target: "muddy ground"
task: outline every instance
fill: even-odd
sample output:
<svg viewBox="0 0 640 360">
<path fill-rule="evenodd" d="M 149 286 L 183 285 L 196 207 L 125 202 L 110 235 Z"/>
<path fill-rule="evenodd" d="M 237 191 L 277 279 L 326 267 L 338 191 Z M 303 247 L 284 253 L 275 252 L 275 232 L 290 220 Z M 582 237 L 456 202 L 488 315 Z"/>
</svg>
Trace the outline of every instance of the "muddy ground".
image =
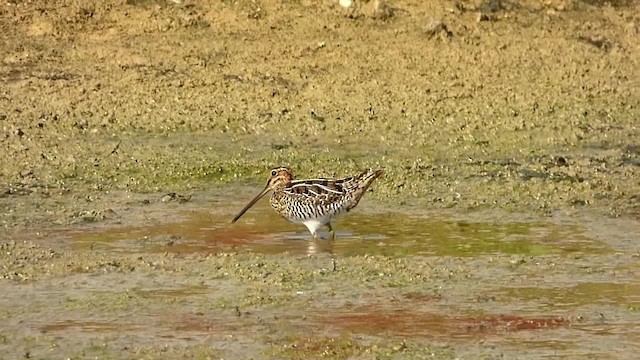
<svg viewBox="0 0 640 360">
<path fill-rule="evenodd" d="M 640 349 L 640 130 L 640 5 L 633 1 L 360 1 L 345 9 L 333 1 L 302 0 L 213 2 L 145 0 L 111 1 L 6 1 L 0 2 L 0 248 L 0 358 L 465 358 L 474 359 L 519 358 L 612 359 L 633 358 Z M 386 170 L 356 210 L 337 222 L 337 240 L 311 241 L 303 228 L 284 222 L 263 202 L 232 226 L 228 220 L 258 191 L 271 167 L 289 165 L 299 177 L 349 176 L 371 166 Z"/>
</svg>

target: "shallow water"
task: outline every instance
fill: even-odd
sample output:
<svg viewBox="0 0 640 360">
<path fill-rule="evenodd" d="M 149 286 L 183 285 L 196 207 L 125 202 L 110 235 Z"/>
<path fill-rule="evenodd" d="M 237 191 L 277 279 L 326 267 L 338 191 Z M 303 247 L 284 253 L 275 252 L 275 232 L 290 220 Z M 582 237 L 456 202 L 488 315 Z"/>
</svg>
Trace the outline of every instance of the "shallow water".
<svg viewBox="0 0 640 360">
<path fill-rule="evenodd" d="M 185 211 L 161 221 L 138 225 L 106 228 L 83 228 L 59 232 L 55 235 L 64 239 L 66 246 L 76 249 L 107 249 L 111 251 L 142 252 L 172 252 L 177 253 L 246 251 L 265 254 L 274 254 L 286 252 L 297 254 L 330 253 L 342 256 L 369 255 L 404 256 L 412 255 L 473 257 L 478 255 L 501 254 L 538 255 L 584 253 L 608 253 L 613 250 L 605 243 L 589 237 L 583 228 L 573 225 L 561 225 L 540 222 L 528 223 L 453 221 L 423 216 L 411 216 L 395 213 L 367 214 L 353 213 L 338 220 L 335 240 L 328 240 L 329 233 L 321 234 L 325 239 L 313 240 L 303 225 L 290 224 L 275 214 L 263 204 L 235 224 L 230 224 L 229 218 L 202 210 Z"/>
</svg>

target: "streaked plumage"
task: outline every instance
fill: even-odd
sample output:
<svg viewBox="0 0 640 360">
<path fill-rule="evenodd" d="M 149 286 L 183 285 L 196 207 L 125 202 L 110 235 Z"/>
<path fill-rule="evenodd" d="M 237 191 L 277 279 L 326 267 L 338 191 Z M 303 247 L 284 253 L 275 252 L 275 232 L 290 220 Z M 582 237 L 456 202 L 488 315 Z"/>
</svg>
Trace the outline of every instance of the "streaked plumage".
<svg viewBox="0 0 640 360">
<path fill-rule="evenodd" d="M 271 206 L 281 215 L 292 222 L 304 224 L 315 238 L 318 234 L 317 230 L 325 224 L 333 234 L 330 221 L 337 216 L 354 208 L 358 203 L 372 182 L 382 174 L 383 170 L 368 170 L 357 176 L 340 179 L 322 179 L 294 180 L 292 173 L 288 168 L 281 167 L 272 170 L 265 187 L 231 222 L 236 222 L 244 213 L 269 191 L 273 191 L 270 200 Z"/>
</svg>

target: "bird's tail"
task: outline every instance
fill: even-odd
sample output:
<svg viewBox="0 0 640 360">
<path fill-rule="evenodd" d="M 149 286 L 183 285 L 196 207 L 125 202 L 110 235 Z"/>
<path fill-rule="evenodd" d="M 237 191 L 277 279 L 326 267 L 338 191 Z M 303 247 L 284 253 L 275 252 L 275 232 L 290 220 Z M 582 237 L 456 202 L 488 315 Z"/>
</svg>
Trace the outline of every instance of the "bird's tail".
<svg viewBox="0 0 640 360">
<path fill-rule="evenodd" d="M 366 191 L 375 180 L 383 174 L 383 170 L 377 169 L 379 170 L 368 169 L 370 170 L 365 171 L 353 179 L 355 183 L 355 189 L 353 190 L 349 206 L 347 207 L 347 211 L 351 209 L 356 206 Z"/>
<path fill-rule="evenodd" d="M 367 191 L 365 190 L 371 185 L 373 181 L 382 175 L 384 171 L 380 169 L 376 170 L 370 169 L 366 171 L 365 171 L 359 175 L 356 179 L 357 179 L 358 185 L 359 188 L 363 188 L 363 191 Z"/>
</svg>

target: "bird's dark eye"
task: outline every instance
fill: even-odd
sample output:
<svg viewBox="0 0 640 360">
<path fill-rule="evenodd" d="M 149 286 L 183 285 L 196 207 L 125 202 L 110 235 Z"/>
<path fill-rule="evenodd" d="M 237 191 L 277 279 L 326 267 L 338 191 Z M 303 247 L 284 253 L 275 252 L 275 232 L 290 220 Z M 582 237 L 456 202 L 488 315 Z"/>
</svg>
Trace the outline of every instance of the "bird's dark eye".
<svg viewBox="0 0 640 360">
<path fill-rule="evenodd" d="M 277 172 L 274 170 L 272 170 L 271 175 L 272 176 L 276 176 Z"/>
</svg>

